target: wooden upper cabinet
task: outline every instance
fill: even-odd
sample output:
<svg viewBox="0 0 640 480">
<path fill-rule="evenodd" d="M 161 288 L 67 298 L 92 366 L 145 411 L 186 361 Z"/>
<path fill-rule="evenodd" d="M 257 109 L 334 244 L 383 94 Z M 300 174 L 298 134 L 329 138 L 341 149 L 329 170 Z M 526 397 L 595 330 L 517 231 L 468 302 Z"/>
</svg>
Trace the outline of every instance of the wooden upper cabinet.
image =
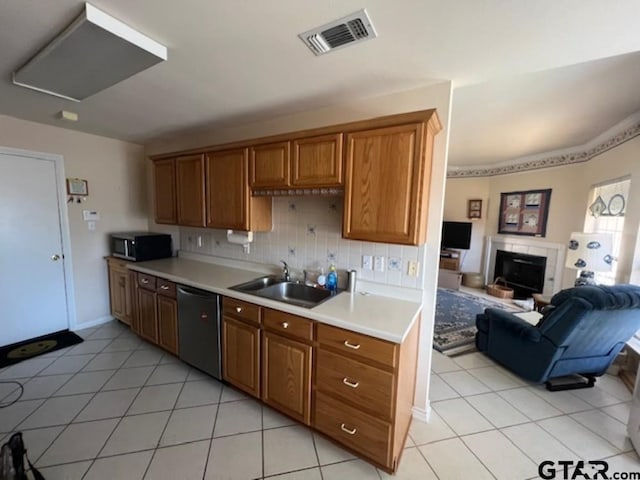
<svg viewBox="0 0 640 480">
<path fill-rule="evenodd" d="M 177 223 L 180 225 L 200 227 L 205 227 L 205 175 L 204 156 L 200 154 L 179 157 L 175 160 L 176 164 L 177 218 Z"/>
<path fill-rule="evenodd" d="M 250 187 L 254 188 L 275 187 L 286 187 L 290 185 L 290 143 L 289 141 L 274 143 L 250 147 Z"/>
<path fill-rule="evenodd" d="M 342 150 L 343 134 L 333 134 L 302 139 L 293 141 L 293 155 L 291 173 L 291 185 L 303 187 L 308 186 L 322 186 L 329 187 L 343 185 Z"/>
<path fill-rule="evenodd" d="M 155 203 L 155 222 L 161 224 L 176 224 L 177 220 L 176 195 L 176 181 L 175 158 L 168 158 L 154 161 L 154 167 L 155 189 L 154 193 Z"/>
<path fill-rule="evenodd" d="M 424 242 L 426 229 L 426 215 L 431 169 L 431 155 L 433 135 L 426 139 L 424 122 L 357 132 L 347 135 L 345 198 L 343 225 L 343 238 L 414 245 Z M 425 149 L 426 140 L 430 141 Z"/>
<path fill-rule="evenodd" d="M 248 182 L 249 159 L 248 148 L 224 151 L 213 152 L 206 155 L 206 195 L 207 227 L 239 230 L 270 231 L 272 227 L 271 204 L 271 197 L 251 197 Z"/>
</svg>

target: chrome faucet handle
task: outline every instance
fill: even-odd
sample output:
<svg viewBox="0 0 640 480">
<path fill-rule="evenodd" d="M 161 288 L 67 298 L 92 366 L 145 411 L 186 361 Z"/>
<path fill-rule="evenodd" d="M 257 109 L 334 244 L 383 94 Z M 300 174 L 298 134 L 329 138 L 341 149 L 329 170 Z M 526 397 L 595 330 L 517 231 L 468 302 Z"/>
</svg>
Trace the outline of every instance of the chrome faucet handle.
<svg viewBox="0 0 640 480">
<path fill-rule="evenodd" d="M 290 276 L 288 264 L 285 261 L 281 260 L 281 263 L 283 263 L 283 276 L 285 281 L 288 282 L 290 281 Z"/>
</svg>

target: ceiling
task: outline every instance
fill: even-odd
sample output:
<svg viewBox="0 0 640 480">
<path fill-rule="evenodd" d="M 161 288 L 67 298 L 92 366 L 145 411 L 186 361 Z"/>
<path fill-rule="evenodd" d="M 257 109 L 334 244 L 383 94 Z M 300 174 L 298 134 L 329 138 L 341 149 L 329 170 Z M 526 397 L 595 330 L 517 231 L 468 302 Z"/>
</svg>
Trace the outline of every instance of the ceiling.
<svg viewBox="0 0 640 480">
<path fill-rule="evenodd" d="M 599 0 L 538 0 L 534 2 L 513 2 L 505 0 L 393 0 L 279 0 L 275 3 L 258 0 L 213 1 L 197 0 L 94 0 L 94 5 L 168 47 L 170 59 L 77 104 L 12 85 L 9 75 L 82 11 L 81 0 L 3 0 L 0 7 L 0 113 L 21 118 L 140 143 L 194 129 L 238 125 L 351 100 L 407 90 L 441 80 L 452 80 L 454 86 L 449 164 L 456 165 L 486 165 L 584 143 L 640 109 L 640 98 L 635 87 L 640 84 L 640 47 L 635 18 L 640 18 L 640 3 L 636 0 L 606 2 Z M 354 12 L 365 6 L 380 36 L 375 39 L 316 58 L 298 38 L 296 34 Z M 79 113 L 79 123 L 63 123 L 55 116 L 62 108 Z"/>
</svg>

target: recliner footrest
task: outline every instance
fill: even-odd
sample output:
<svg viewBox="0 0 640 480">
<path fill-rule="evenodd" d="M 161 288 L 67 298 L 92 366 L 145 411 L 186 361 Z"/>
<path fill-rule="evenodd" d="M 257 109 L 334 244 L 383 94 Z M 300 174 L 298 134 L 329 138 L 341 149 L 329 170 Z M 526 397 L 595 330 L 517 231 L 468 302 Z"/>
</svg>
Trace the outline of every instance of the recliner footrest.
<svg viewBox="0 0 640 480">
<path fill-rule="evenodd" d="M 557 391 L 578 389 L 585 388 L 591 388 L 595 385 L 596 377 L 592 375 L 585 375 L 575 374 L 562 377 L 553 378 L 545 382 L 546 389 L 550 391 Z"/>
</svg>

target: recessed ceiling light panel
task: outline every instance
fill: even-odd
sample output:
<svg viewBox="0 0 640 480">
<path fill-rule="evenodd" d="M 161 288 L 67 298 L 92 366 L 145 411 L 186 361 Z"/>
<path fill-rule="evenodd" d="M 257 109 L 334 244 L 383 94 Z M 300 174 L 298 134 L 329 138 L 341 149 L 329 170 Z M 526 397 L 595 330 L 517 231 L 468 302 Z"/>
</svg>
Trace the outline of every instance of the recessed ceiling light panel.
<svg viewBox="0 0 640 480">
<path fill-rule="evenodd" d="M 167 59 L 167 48 L 86 2 L 85 8 L 78 18 L 25 64 L 13 73 L 14 84 L 75 101 L 79 101 L 90 96 Z"/>
</svg>

